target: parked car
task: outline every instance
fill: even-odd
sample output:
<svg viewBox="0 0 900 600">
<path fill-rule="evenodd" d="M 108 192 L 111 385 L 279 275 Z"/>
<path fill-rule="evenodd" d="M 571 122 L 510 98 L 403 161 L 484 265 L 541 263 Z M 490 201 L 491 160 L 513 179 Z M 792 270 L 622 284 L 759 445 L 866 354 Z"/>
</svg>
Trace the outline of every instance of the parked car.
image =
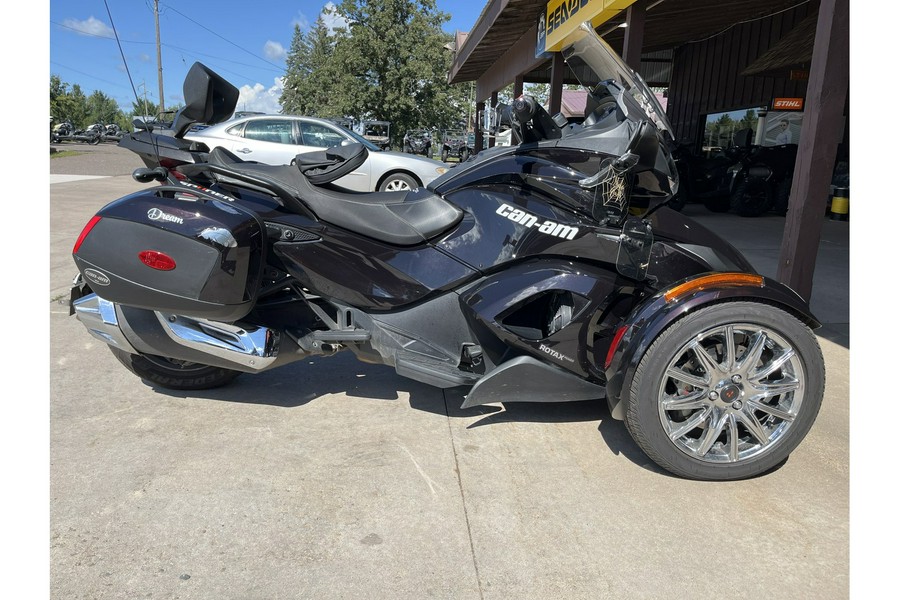
<svg viewBox="0 0 900 600">
<path fill-rule="evenodd" d="M 274 165 L 293 164 L 297 155 L 352 143 L 361 143 L 368 149 L 368 157 L 359 169 L 335 181 L 334 185 L 353 191 L 394 191 L 425 186 L 447 170 L 446 165 L 428 158 L 383 150 L 360 135 L 339 126 L 329 120 L 310 117 L 283 115 L 252 115 L 228 121 L 186 134 L 185 139 L 205 144 L 210 150 L 221 147 L 234 153 L 243 159 Z"/>
</svg>

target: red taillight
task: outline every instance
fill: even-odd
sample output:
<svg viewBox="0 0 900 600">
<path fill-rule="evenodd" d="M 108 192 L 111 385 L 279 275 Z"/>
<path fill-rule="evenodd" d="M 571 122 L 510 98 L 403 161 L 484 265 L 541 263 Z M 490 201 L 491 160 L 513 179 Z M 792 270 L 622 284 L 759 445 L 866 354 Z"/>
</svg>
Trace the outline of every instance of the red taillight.
<svg viewBox="0 0 900 600">
<path fill-rule="evenodd" d="M 624 325 L 619 327 L 614 335 L 605 359 L 604 369 L 608 369 L 612 361 L 619 344 L 628 328 L 628 326 Z"/>
<path fill-rule="evenodd" d="M 165 254 L 164 253 L 152 250 L 146 250 L 139 253 L 139 259 L 146 265 L 157 270 L 167 271 L 175 269 L 176 265 L 174 259 Z"/>
<path fill-rule="evenodd" d="M 84 227 L 75 244 L 72 251 L 72 254 L 76 254 L 85 239 L 95 225 L 101 220 L 101 216 L 94 216 Z"/>
</svg>

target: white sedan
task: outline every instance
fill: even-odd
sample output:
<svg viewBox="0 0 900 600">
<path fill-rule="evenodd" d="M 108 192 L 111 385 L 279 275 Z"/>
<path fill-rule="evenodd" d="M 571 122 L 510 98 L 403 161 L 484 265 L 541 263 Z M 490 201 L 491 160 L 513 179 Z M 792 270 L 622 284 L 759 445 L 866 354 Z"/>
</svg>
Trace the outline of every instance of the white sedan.
<svg viewBox="0 0 900 600">
<path fill-rule="evenodd" d="M 334 185 L 353 191 L 395 191 L 427 186 L 433 180 L 448 170 L 445 164 L 431 159 L 404 153 L 384 151 L 362 137 L 325 119 L 284 115 L 254 115 L 232 119 L 185 135 L 185 139 L 203 143 L 211 150 L 219 146 L 246 160 L 275 165 L 291 164 L 297 154 L 320 151 L 326 148 L 357 142 L 363 144 L 368 150 L 368 157 L 359 169 L 335 181 Z"/>
</svg>

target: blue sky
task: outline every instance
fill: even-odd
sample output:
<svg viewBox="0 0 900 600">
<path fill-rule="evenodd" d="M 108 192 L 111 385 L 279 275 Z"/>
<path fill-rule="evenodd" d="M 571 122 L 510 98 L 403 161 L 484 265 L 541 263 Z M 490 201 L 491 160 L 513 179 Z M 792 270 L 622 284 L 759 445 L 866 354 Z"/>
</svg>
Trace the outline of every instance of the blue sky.
<svg viewBox="0 0 900 600">
<path fill-rule="evenodd" d="M 163 93 L 166 107 L 182 102 L 182 82 L 187 71 L 195 61 L 201 61 L 242 90 L 238 109 L 275 112 L 280 91 L 278 79 L 284 72 L 284 55 L 290 46 L 295 23 L 305 29 L 314 23 L 326 4 L 326 0 L 299 0 L 294 2 L 230 0 L 184 2 L 160 0 L 160 30 L 163 73 Z M 79 85 L 86 94 L 100 90 L 117 101 L 124 110 L 129 110 L 136 94 L 159 103 L 153 0 L 55 0 L 49 3 L 49 74 L 59 75 L 65 82 Z M 438 9 L 451 16 L 443 27 L 446 32 L 470 31 L 488 0 L 437 0 Z M 118 34 L 134 86 L 129 82 L 111 24 Z"/>
</svg>

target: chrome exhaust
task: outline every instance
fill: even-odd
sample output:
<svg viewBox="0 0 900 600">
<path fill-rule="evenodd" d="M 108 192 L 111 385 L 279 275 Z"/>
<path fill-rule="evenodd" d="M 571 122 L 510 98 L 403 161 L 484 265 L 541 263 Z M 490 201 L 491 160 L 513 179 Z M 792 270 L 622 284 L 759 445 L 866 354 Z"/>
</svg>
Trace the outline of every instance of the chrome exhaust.
<svg viewBox="0 0 900 600">
<path fill-rule="evenodd" d="M 263 327 L 250 329 L 224 323 L 148 310 L 143 314 L 154 315 L 159 328 L 169 342 L 164 349 L 154 349 L 160 343 L 156 334 L 140 335 L 147 327 L 146 322 L 136 323 L 129 322 L 121 308 L 114 303 L 91 293 L 71 302 L 76 317 L 85 325 L 91 335 L 107 344 L 132 354 L 156 354 L 205 364 L 218 365 L 246 372 L 258 372 L 273 366 L 278 357 L 281 335 L 278 331 Z M 133 338 L 133 344 L 127 337 L 125 331 Z"/>
</svg>

